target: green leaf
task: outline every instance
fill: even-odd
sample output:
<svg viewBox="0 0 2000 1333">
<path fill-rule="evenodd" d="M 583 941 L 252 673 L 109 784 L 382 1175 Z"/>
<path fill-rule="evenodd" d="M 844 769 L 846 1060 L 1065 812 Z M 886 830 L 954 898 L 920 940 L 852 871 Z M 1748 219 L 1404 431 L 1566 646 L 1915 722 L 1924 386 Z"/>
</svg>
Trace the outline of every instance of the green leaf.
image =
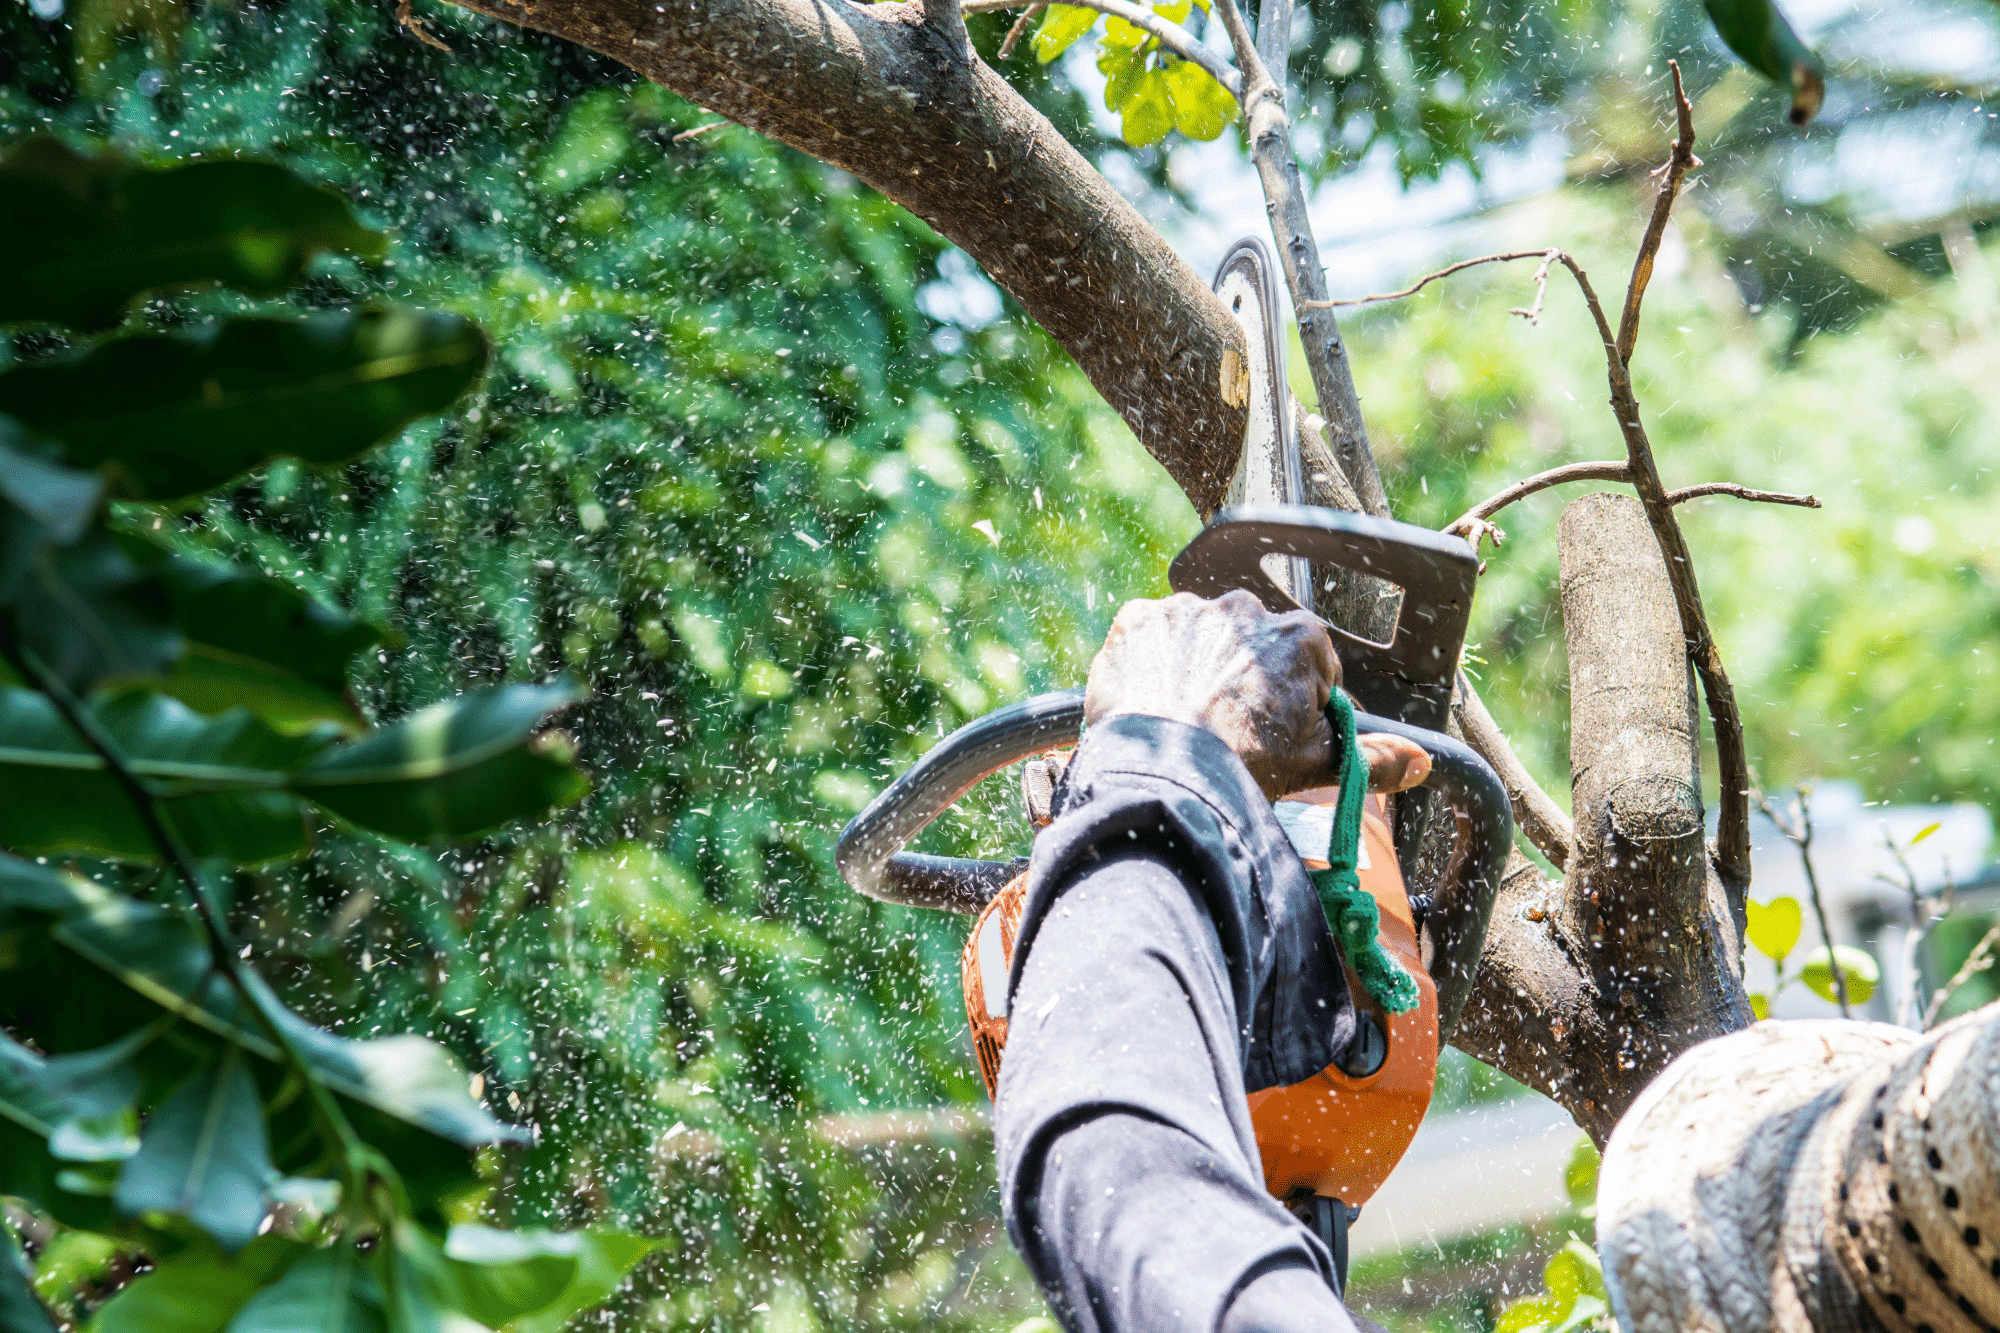
<svg viewBox="0 0 2000 1333">
<path fill-rule="evenodd" d="M 587 782 L 549 744 L 530 744 L 547 715 L 583 697 L 572 685 L 513 685 L 472 693 L 429 707 L 354 742 L 322 750 L 291 779 L 292 789 L 358 825 L 400 839 L 419 842 L 463 838 L 577 799 L 587 790 Z"/>
<path fill-rule="evenodd" d="M 1495 1333 L 1528 1333 L 1545 1328 L 1564 1316 L 1557 1302 L 1549 1297 L 1531 1297 L 1514 1301 L 1503 1310 L 1494 1326 Z"/>
<path fill-rule="evenodd" d="M 1166 72 L 1154 69 L 1142 71 L 1122 107 L 1122 136 L 1129 145 L 1136 147 L 1146 146 L 1163 139 L 1175 126 L 1175 115 Z"/>
<path fill-rule="evenodd" d="M 278 1060 L 279 1052 L 266 1036 L 261 1019 L 246 1012 L 234 987 L 214 970 L 207 947 L 185 922 L 160 907 L 127 899 L 84 879 L 56 874 L 0 852 L 0 923 L 29 913 L 55 919 L 48 940 L 89 963 L 155 1005 L 182 1016 L 266 1060 Z M 440 1046 L 414 1035 L 355 1042 L 320 1029 L 293 1015 L 253 973 L 249 985 L 263 1012 L 281 1023 L 314 1070 L 337 1092 L 465 1148 L 525 1139 L 525 1135 L 498 1122 L 470 1096 L 465 1073 Z M 428 1151 L 435 1157 L 435 1140 L 425 1139 Z"/>
<path fill-rule="evenodd" d="M 1591 1205 L 1595 1199 L 1601 1163 L 1601 1155 L 1588 1136 L 1580 1136 L 1572 1151 L 1565 1168 L 1564 1183 L 1566 1194 L 1572 1205 L 1583 1207 Z"/>
<path fill-rule="evenodd" d="M 121 1255 L 133 1253 L 132 1243 L 98 1232 L 67 1229 L 57 1232 L 47 1240 L 35 1262 L 33 1286 L 36 1293 L 46 1304 L 58 1309 L 70 1303 L 84 1285 L 102 1279 Z"/>
<path fill-rule="evenodd" d="M 56 1333 L 53 1321 L 32 1290 L 29 1270 L 11 1229 L 4 1221 L 0 1219 L 0 1328 L 9 1333 Z"/>
<path fill-rule="evenodd" d="M 14 419 L 0 415 L 0 497 L 41 528 L 55 544 L 68 544 L 80 538 L 103 500 L 103 482 L 93 474 L 62 466 L 52 444 L 42 447 Z M 4 584 L 0 584 L 0 595 L 4 595 Z"/>
<path fill-rule="evenodd" d="M 1796 125 L 1804 125 L 1814 117 L 1824 100 L 1824 80 L 1817 57 L 1803 43 L 1773 0 L 1705 0 L 1707 11 L 1719 35 L 1732 51 L 1752 68 L 1791 91 L 1790 120 Z"/>
<path fill-rule="evenodd" d="M 576 1315 L 596 1308 L 610 1299 L 639 1261 L 665 1242 L 604 1226 L 573 1234 L 581 1239 L 575 1274 L 554 1301 L 509 1323 L 508 1333 L 561 1333 Z"/>
<path fill-rule="evenodd" d="M 129 1285 L 101 1307 L 90 1326 L 90 1333 L 220 1333 L 250 1299 L 308 1252 L 299 1242 L 275 1235 L 265 1235 L 233 1257 L 201 1245 L 161 1262 L 152 1272 Z"/>
<path fill-rule="evenodd" d="M 382 631 L 330 608 L 288 584 L 231 565 L 172 555 L 141 539 L 127 538 L 124 546 L 135 562 L 157 574 L 167 595 L 172 621 L 186 642 L 186 652 L 164 685 L 164 691 L 202 713 L 219 714 L 242 705 L 281 733 L 298 734 L 322 723 L 333 723 L 351 735 L 361 730 L 364 722 L 347 696 L 347 669 L 355 655 L 384 638 Z"/>
<path fill-rule="evenodd" d="M 240 319 L 217 322 L 196 336 L 142 336 L 103 342 L 78 359 L 17 370 L 0 377 L 0 409 L 61 442 L 72 466 L 109 468 L 132 498 L 172 499 L 206 491 L 281 454 L 319 465 L 344 460 L 391 437 L 414 419 L 443 410 L 481 376 L 487 352 L 485 337 L 473 322 L 445 312 L 392 308 L 350 313 L 320 313 L 295 320 Z"/>
<path fill-rule="evenodd" d="M 1834 1001 L 1838 998 L 1834 982 L 1834 968 L 1836 962 L 1844 976 L 1849 1002 L 1856 1004 L 1866 1002 L 1873 994 L 1879 982 L 1879 969 L 1872 955 L 1858 948 L 1843 945 L 1832 947 L 1832 960 L 1824 947 L 1810 956 L 1803 966 L 1801 976 L 1806 985 L 1823 999 Z"/>
<path fill-rule="evenodd" d="M 1934 821 L 1922 829 L 1911 838 L 1908 845 L 1912 847 L 1922 842 L 1940 830 L 1942 826 L 1941 821 Z"/>
<path fill-rule="evenodd" d="M 89 159 L 77 156 L 52 138 L 38 137 L 21 144 L 0 161 L 0 192 L 9 202 L 0 213 L 0 252 L 9 256 L 9 280 L 0 286 L 0 324 L 31 322 L 60 323 L 88 330 L 113 325 L 136 295 L 154 289 L 215 281 L 257 296 L 274 296 L 298 282 L 312 253 L 328 246 L 377 255 L 382 249 L 381 237 L 356 223 L 339 195 L 301 180 L 279 166 L 247 161 L 209 161 L 167 170 L 151 170 L 114 157 Z"/>
<path fill-rule="evenodd" d="M 334 1247 L 305 1254 L 275 1283 L 251 1298 L 227 1325 L 227 1333 L 386 1333 L 386 1325 L 379 1307 L 379 1289 L 350 1244 L 337 1243 Z"/>
<path fill-rule="evenodd" d="M 1119 46 L 1107 45 L 1100 49 L 1096 62 L 1098 68 L 1106 77 L 1105 104 L 1108 110 L 1120 112 L 1137 90 L 1140 81 L 1146 72 L 1144 56 L 1135 50 Z"/>
<path fill-rule="evenodd" d="M 1035 53 L 1040 62 L 1046 64 L 1056 59 L 1094 27 L 1098 16 L 1097 11 L 1064 4 L 1050 4 L 1032 39 Z"/>
<path fill-rule="evenodd" d="M 233 1253 L 253 1241 L 268 1210 L 264 1188 L 276 1175 L 270 1157 L 262 1103 L 254 1081 L 240 1054 L 230 1049 L 219 1063 L 191 1076 L 147 1119 L 138 1153 L 126 1162 L 118 1178 L 115 1198 L 120 1211 L 130 1216 L 158 1212 L 185 1217 L 207 1233 Z"/>
<path fill-rule="evenodd" d="M 1166 82 L 1174 113 L 1176 127 L 1189 138 L 1204 141 L 1216 139 L 1237 115 L 1236 99 L 1204 69 L 1191 61 L 1178 61 L 1165 71 Z"/>
<path fill-rule="evenodd" d="M 212 719 L 201 716 L 177 701 L 140 689 L 95 698 L 86 705 L 136 774 L 161 786 L 163 815 L 197 856 L 222 855 L 245 865 L 295 857 L 309 847 L 299 799 L 282 789 L 286 774 L 324 744 L 324 738 L 281 737 L 243 708 Z M 152 861 L 160 855 L 138 814 L 101 759 L 68 725 L 48 698 L 33 691 L 0 687 L 0 782 L 10 787 L 13 798 L 0 804 L 0 844 L 35 853 L 83 852 Z"/>
<path fill-rule="evenodd" d="M 1760 992 L 1753 992 L 1748 995 L 1748 1000 L 1755 1020 L 1761 1021 L 1770 1017 L 1770 999 L 1767 994 Z"/>
<path fill-rule="evenodd" d="M 505 1231 L 462 1223 L 449 1231 L 442 1255 L 450 1261 L 462 1309 L 483 1324 L 497 1328 L 521 1316 L 550 1307 L 573 1283 L 587 1239 L 582 1234 L 539 1231 Z"/>
<path fill-rule="evenodd" d="M 155 1039 L 157 1031 L 142 1029 L 96 1050 L 50 1057 L 44 1062 L 40 1075 L 41 1088 L 61 1107 L 60 1117 L 52 1123 L 48 1141 L 51 1155 L 64 1160 L 81 1162 L 124 1161 L 140 1148 L 135 1107 L 142 1077 L 136 1058 Z"/>
<path fill-rule="evenodd" d="M 1747 936 L 1752 946 L 1772 960 L 1782 962 L 1797 944 L 1802 924 L 1801 908 L 1797 898 L 1783 895 L 1764 904 L 1746 900 Z"/>
</svg>

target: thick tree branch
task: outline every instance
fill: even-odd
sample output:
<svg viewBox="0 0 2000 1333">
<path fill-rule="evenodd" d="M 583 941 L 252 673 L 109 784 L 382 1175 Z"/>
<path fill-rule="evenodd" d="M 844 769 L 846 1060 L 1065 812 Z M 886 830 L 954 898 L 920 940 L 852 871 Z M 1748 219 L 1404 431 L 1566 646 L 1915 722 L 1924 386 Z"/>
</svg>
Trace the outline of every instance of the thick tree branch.
<svg viewBox="0 0 2000 1333">
<path fill-rule="evenodd" d="M 1234 96 L 1241 96 L 1242 81 L 1238 72 L 1198 40 L 1186 28 L 1162 17 L 1149 8 L 1126 0 L 1063 0 L 1079 7 L 1118 17 L 1157 38 L 1169 51 L 1200 66 Z M 1001 11 L 1029 5 L 1029 12 L 1023 15 L 1023 23 L 1046 6 L 1029 0 L 965 0 L 962 11 L 969 13 Z M 1021 24 L 1017 23 L 999 52 L 1003 59 L 1011 48 Z"/>
<path fill-rule="evenodd" d="M 970 38 L 958 0 L 922 0 L 926 25 L 945 39 L 960 60 L 969 60 L 972 55 Z"/>
<path fill-rule="evenodd" d="M 1367 513 L 1385 517 L 1390 510 L 1362 418 L 1345 346 L 1335 318 L 1324 302 L 1327 295 L 1325 275 L 1308 214 L 1303 183 L 1292 152 L 1284 89 L 1273 79 L 1234 0 L 1215 0 L 1215 8 L 1230 38 L 1243 81 L 1241 94 L 1253 162 L 1257 169 L 1299 325 L 1303 349 L 1319 399 L 1319 411 L 1329 424 L 1333 450 Z"/>
<path fill-rule="evenodd" d="M 1570 667 L 1574 842 L 1562 882 L 1550 885 L 1529 868 L 1509 875 L 1482 958 L 1482 975 L 1453 1042 L 1556 1098 L 1599 1143 L 1649 1080 L 1683 1050 L 1752 1020 L 1740 979 L 1740 949 L 1726 889 L 1705 855 L 1699 781 L 1699 724 L 1679 636 L 1674 590 L 1642 505 L 1627 497 L 1596 493 L 1565 509 L 1560 532 L 1562 601 Z"/>
<path fill-rule="evenodd" d="M 571 0 L 559 5 L 520 0 L 467 0 L 468 8 L 587 45 L 698 104 L 851 173 L 905 206 L 963 249 L 1073 356 L 1092 382 L 1204 514 L 1214 509 L 1232 473 L 1246 426 L 1243 404 L 1228 401 L 1221 375 L 1225 351 L 1246 357 L 1243 332 L 1208 286 L 1042 116 L 981 61 L 958 61 L 915 2 L 858 5 L 841 0 L 730 0 L 664 6 L 637 0 Z"/>
</svg>

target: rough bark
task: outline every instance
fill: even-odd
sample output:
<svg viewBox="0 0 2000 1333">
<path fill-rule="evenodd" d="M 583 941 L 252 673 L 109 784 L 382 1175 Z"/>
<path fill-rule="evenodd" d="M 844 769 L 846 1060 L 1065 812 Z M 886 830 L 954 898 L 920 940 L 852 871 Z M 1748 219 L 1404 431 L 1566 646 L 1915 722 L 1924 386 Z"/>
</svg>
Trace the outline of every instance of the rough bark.
<svg viewBox="0 0 2000 1333">
<path fill-rule="evenodd" d="M 1244 336 L 1209 287 L 1051 125 L 988 66 L 958 48 L 948 25 L 928 26 L 921 3 L 848 4 L 840 0 L 676 0 L 662 5 L 625 0 L 461 0 L 469 9 L 567 38 L 615 59 L 700 105 L 850 172 L 917 215 L 959 246 L 1059 341 L 1204 515 L 1215 507 L 1232 472 L 1247 420 L 1231 371 L 1245 363 Z"/>
<path fill-rule="evenodd" d="M 1646 1084 L 1675 1057 L 1700 1041 L 1746 1026 L 1752 1019 L 1741 983 L 1740 946 L 1722 885 L 1706 854 L 1699 784 L 1699 722 L 1672 589 L 1642 505 L 1630 498 L 1596 493 L 1571 504 L 1560 522 L 1561 592 L 1570 659 L 1574 840 L 1564 881 L 1550 884 L 1526 858 L 1517 859 L 1505 883 L 1482 958 L 1482 976 L 1455 1036 L 1455 1044 L 1548 1092 L 1600 1143 Z"/>
<path fill-rule="evenodd" d="M 1675 1063 L 1647 1092 L 1614 1134 L 1603 1163 L 1598 1203 L 1600 1245 L 1621 1328 L 1633 1333 L 1723 1330 L 1731 1333 L 1983 1333 L 2000 1325 L 2000 1131 L 1994 1092 L 2000 1085 L 2000 1006 L 1989 1006 L 1928 1034 L 1874 1023 L 1843 1021 L 1766 1022 L 1703 1047 Z"/>
</svg>

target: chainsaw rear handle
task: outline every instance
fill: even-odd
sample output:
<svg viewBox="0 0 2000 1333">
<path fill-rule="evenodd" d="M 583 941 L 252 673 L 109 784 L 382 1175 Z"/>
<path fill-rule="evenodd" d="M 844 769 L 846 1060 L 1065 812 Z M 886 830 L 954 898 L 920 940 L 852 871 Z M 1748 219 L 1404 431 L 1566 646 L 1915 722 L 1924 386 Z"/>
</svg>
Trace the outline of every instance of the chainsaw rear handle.
<svg viewBox="0 0 2000 1333">
<path fill-rule="evenodd" d="M 975 914 L 1028 863 L 1025 859 L 1002 862 L 912 854 L 902 850 L 909 840 L 986 776 L 1014 762 L 1075 741 L 1082 730 L 1084 690 L 1075 688 L 1035 697 L 985 715 L 948 736 L 893 783 L 848 824 L 837 845 L 836 862 L 841 875 L 855 891 L 888 903 Z M 1470 992 L 1495 896 L 1512 843 L 1513 821 L 1506 793 L 1492 769 L 1469 747 L 1449 736 L 1392 719 L 1357 712 L 1357 731 L 1392 733 L 1422 746 L 1433 764 L 1425 784 L 1453 814 L 1456 828 L 1450 860 L 1422 922 L 1420 946 L 1438 993 L 1440 1033 L 1447 1038 Z"/>
</svg>

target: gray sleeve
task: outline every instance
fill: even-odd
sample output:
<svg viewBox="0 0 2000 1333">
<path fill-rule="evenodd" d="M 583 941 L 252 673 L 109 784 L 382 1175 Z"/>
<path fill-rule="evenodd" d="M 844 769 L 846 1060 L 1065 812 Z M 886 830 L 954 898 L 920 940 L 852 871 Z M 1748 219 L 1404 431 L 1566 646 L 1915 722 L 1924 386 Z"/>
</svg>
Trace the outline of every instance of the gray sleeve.
<svg viewBox="0 0 2000 1333">
<path fill-rule="evenodd" d="M 1236 1333 L 1352 1329 L 1331 1287 L 1332 1261 L 1323 1244 L 1266 1193 L 1244 1094 L 1252 1088 L 1299 1081 L 1327 1065 L 1352 1031 L 1353 1011 L 1318 901 L 1264 801 L 1235 757 L 1213 734 L 1157 719 L 1125 717 L 1095 728 L 1069 768 L 1057 821 L 1038 838 L 1011 979 L 1008 1040 L 994 1107 L 1003 1205 L 1012 1239 L 1068 1327 L 1084 1331 L 1184 1329 Z"/>
</svg>

